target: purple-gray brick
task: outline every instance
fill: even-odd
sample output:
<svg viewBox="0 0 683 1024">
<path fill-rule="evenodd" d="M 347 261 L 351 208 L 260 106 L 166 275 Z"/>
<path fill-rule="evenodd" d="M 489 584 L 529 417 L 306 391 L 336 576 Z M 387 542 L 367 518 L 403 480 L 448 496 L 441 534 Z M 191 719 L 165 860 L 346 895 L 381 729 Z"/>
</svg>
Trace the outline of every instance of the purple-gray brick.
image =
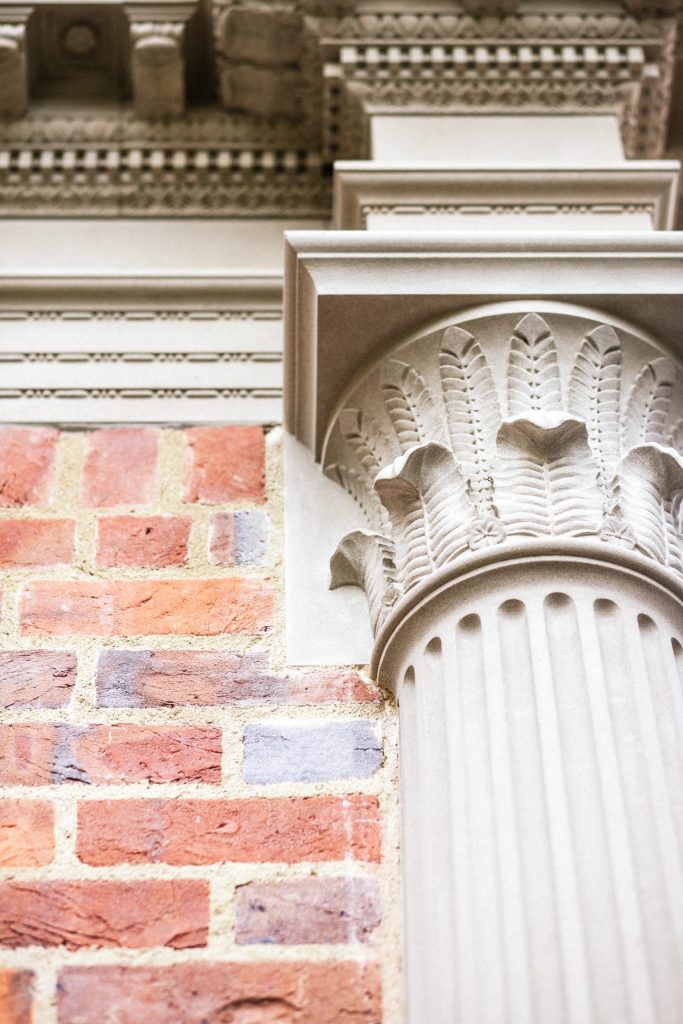
<svg viewBox="0 0 683 1024">
<path fill-rule="evenodd" d="M 269 521 L 265 511 L 258 509 L 251 509 L 225 513 L 218 513 L 212 516 L 210 538 L 210 556 L 213 563 L 220 566 L 247 565 L 260 566 L 264 564 L 267 548 Z"/>
<path fill-rule="evenodd" d="M 236 893 L 236 936 L 238 944 L 317 944 L 367 942 L 381 921 L 381 907 L 378 884 L 374 878 L 323 878 L 286 882 L 266 883 L 252 882 L 238 887 Z"/>
<path fill-rule="evenodd" d="M 364 778 L 373 774 L 382 763 L 382 750 L 381 729 L 379 723 L 363 720 L 341 722 L 308 722 L 247 725 L 244 730 L 244 780 L 249 783 L 310 782 L 349 778 Z"/>
</svg>

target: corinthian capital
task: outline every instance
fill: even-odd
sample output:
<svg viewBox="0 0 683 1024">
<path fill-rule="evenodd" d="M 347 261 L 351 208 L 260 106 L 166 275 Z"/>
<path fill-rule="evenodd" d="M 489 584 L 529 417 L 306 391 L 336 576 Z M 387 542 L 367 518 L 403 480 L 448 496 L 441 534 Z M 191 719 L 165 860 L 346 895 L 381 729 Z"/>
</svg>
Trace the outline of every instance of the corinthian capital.
<svg viewBox="0 0 683 1024">
<path fill-rule="evenodd" d="M 541 555 L 562 546 L 599 554 L 600 546 L 635 553 L 680 581 L 683 577 L 683 381 L 674 363 L 634 333 L 583 317 L 530 311 L 524 315 L 506 313 L 457 323 L 420 338 L 383 359 L 348 396 L 331 429 L 324 470 L 347 489 L 363 509 L 369 527 L 344 538 L 333 560 L 333 586 L 354 582 L 366 590 L 376 633 L 396 605 L 449 572 L 462 572 L 483 550 L 518 548 L 521 543 Z"/>
</svg>

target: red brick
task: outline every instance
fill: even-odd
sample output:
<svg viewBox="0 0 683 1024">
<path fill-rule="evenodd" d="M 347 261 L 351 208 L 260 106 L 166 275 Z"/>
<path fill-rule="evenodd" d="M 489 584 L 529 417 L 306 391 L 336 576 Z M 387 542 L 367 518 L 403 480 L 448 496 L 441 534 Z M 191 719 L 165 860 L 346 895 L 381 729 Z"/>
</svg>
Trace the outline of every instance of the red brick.
<svg viewBox="0 0 683 1024">
<path fill-rule="evenodd" d="M 382 700 L 378 687 L 366 682 L 355 671 L 329 670 L 273 674 L 270 670 L 268 655 L 264 653 L 243 654 L 203 651 L 159 651 L 107 650 L 100 652 L 96 673 L 97 704 L 106 707 L 218 706 L 234 704 L 263 705 L 276 703 L 298 705 L 338 702 L 369 702 Z"/>
<path fill-rule="evenodd" d="M 26 519 L 17 520 L 0 520 L 0 568 L 16 568 L 42 566 L 68 565 L 74 562 L 74 523 L 68 520 Z"/>
<path fill-rule="evenodd" d="M 49 502 L 53 480 L 58 436 L 58 431 L 48 428 L 0 427 L 0 507 L 16 507 L 26 505 L 44 505 Z"/>
<path fill-rule="evenodd" d="M 9 709 L 42 708 L 58 708 L 68 705 L 76 679 L 77 659 L 73 652 L 45 651 L 0 651 L 0 707 Z"/>
<path fill-rule="evenodd" d="M 145 517 L 119 516 L 100 518 L 98 525 L 97 554 L 97 565 L 102 568 L 121 567 L 160 568 L 183 565 L 186 561 L 191 522 L 190 517 L 153 516 Z"/>
<path fill-rule="evenodd" d="M 16 723 L 0 725 L 0 785 L 40 785 L 79 782 L 90 784 L 112 784 L 122 782 L 192 782 L 219 783 L 221 775 L 221 731 L 215 727 L 171 726 L 143 726 L 128 724 L 75 726 L 62 723 Z"/>
<path fill-rule="evenodd" d="M 18 799 L 1 799 L 0 804 L 0 867 L 34 867 L 46 865 L 52 861 L 54 853 L 54 810 L 49 802 Z"/>
<path fill-rule="evenodd" d="M 180 949 L 206 945 L 209 915 L 209 888 L 207 882 L 191 880 L 161 881 L 143 880 L 132 882 L 94 881 L 64 882 L 29 882 L 0 884 L 0 945 L 8 947 L 43 946 L 64 946 L 70 950 L 88 947 L 118 947 L 137 948 L 153 946 L 168 946 Z"/>
<path fill-rule="evenodd" d="M 185 501 L 215 504 L 239 501 L 263 502 L 264 498 L 264 475 L 265 461 L 263 429 L 256 426 L 220 426 L 216 427 L 195 427 L 186 431 L 187 453 L 185 472 Z"/>
<path fill-rule="evenodd" d="M 256 635 L 265 632 L 272 624 L 273 602 L 271 587 L 262 580 L 243 578 L 226 578 L 209 580 L 109 581 L 103 582 L 50 580 L 29 582 L 24 588 L 21 601 L 21 628 L 24 635 L 43 636 L 78 635 L 121 636 L 174 634 L 202 635 L 237 634 Z"/>
<path fill-rule="evenodd" d="M 92 433 L 89 439 L 89 449 L 84 469 L 81 502 L 85 507 L 107 507 L 111 506 L 148 504 L 154 501 L 158 494 L 158 452 L 159 432 L 157 428 L 143 427 L 126 427 L 122 428 L 105 428 Z"/>
<path fill-rule="evenodd" d="M 377 799 L 371 796 L 325 797 L 304 798 L 215 800 L 178 800 L 158 799 L 84 802 L 79 808 L 78 854 L 81 860 L 92 865 L 159 862 L 173 864 L 203 865 L 224 862 L 269 862 L 328 861 L 352 858 L 357 860 L 376 861 L 380 859 L 380 819 Z"/>
<path fill-rule="evenodd" d="M 33 972 L 25 970 L 4 969 L 0 967 L 0 1024 L 32 1024 L 33 1017 L 32 1012 Z"/>
<path fill-rule="evenodd" d="M 156 967 L 97 966 L 89 967 L 67 967 L 59 974 L 59 1001 L 58 1024 L 102 1024 L 105 1020 L 123 1024 L 286 1024 L 381 1024 L 381 994 L 379 965 L 372 963 L 329 962 L 323 963 L 205 963 L 195 962 Z"/>
<path fill-rule="evenodd" d="M 309 878 L 295 881 L 267 883 L 253 882 L 236 887 L 236 937 L 239 944 L 318 944 L 367 942 L 381 922 L 379 888 L 376 880 L 369 878 Z"/>
</svg>

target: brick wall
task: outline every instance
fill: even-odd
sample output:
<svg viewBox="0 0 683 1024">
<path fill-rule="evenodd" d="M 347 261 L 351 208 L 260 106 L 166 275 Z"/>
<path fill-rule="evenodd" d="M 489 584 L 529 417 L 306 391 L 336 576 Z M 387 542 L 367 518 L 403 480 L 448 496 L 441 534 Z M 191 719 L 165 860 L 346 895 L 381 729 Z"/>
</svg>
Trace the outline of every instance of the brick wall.
<svg viewBox="0 0 683 1024">
<path fill-rule="evenodd" d="M 61 433 L 50 428 L 0 428 L 0 565 L 2 569 L 0 696 L 0 1024 L 362 1024 L 400 1022 L 396 735 L 394 710 L 361 672 L 350 669 L 290 670 L 282 663 L 280 434 L 251 427 L 198 427 L 185 430 L 132 427 Z"/>
</svg>

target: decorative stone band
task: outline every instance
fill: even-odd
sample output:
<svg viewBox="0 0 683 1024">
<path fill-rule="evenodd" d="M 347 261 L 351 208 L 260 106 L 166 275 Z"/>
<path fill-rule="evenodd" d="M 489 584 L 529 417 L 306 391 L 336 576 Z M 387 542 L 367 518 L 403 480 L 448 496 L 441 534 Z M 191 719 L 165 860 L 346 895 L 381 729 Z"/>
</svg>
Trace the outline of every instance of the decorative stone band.
<svg viewBox="0 0 683 1024">
<path fill-rule="evenodd" d="M 540 555 L 551 538 L 576 545 L 577 555 L 589 539 L 593 550 L 632 552 L 678 592 L 683 578 L 683 384 L 678 367 L 649 341 L 628 330 L 572 314 L 483 316 L 416 339 L 382 361 L 352 390 L 332 427 L 324 457 L 325 473 L 339 481 L 362 507 L 370 529 L 347 534 L 332 558 L 332 587 L 353 583 L 365 589 L 376 636 L 391 613 L 398 614 L 413 592 L 448 567 L 464 566 L 475 551 L 500 548 L 496 562 L 523 539 L 538 539 Z"/>
</svg>

